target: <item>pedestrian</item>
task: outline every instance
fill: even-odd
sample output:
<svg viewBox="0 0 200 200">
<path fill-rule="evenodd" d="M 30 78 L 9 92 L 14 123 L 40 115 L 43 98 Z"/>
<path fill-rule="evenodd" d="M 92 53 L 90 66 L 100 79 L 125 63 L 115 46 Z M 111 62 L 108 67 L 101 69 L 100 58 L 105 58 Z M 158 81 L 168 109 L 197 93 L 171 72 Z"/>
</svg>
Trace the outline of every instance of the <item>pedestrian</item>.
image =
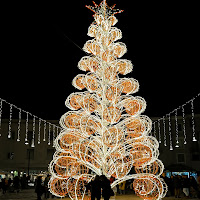
<svg viewBox="0 0 200 200">
<path fill-rule="evenodd" d="M 186 198 L 189 198 L 189 190 L 190 186 L 189 179 L 187 176 L 183 176 L 182 182 L 183 192 L 184 193 Z"/>
<path fill-rule="evenodd" d="M 169 180 L 168 187 L 169 192 L 169 196 L 174 196 L 174 177 L 172 174 Z"/>
<path fill-rule="evenodd" d="M 120 194 L 125 194 L 125 189 L 126 181 L 124 181 L 119 184 L 119 188 Z"/>
<path fill-rule="evenodd" d="M 181 181 L 180 176 L 175 176 L 174 179 L 174 190 L 175 198 L 180 198 L 181 185 Z"/>
<path fill-rule="evenodd" d="M 198 191 L 198 186 L 196 181 L 194 177 L 192 176 L 190 176 L 190 181 L 189 179 L 190 185 L 190 197 L 195 198 L 197 197 Z"/>
<path fill-rule="evenodd" d="M 102 199 L 101 198 L 101 183 L 99 175 L 96 175 L 94 180 L 90 181 L 87 186 L 91 193 L 91 200 L 95 200 L 95 198 L 98 200 Z"/>
<path fill-rule="evenodd" d="M 5 194 L 7 189 L 6 186 L 7 188 L 6 183 L 6 178 L 3 178 L 2 181 L 2 188 L 3 194 Z"/>
<path fill-rule="evenodd" d="M 43 177 L 39 176 L 38 175 L 36 182 L 35 191 L 37 194 L 37 200 L 41 200 L 41 197 L 44 191 L 42 184 L 42 179 L 41 178 Z"/>
<path fill-rule="evenodd" d="M 50 179 L 50 175 L 48 174 L 44 181 L 44 188 L 45 198 L 48 199 L 49 197 L 48 184 L 48 183 Z"/>
<path fill-rule="evenodd" d="M 104 175 L 102 175 L 100 176 L 102 188 L 102 195 L 104 198 L 104 200 L 109 200 L 110 198 L 110 196 L 114 196 L 114 193 L 112 189 L 111 190 L 110 181 L 111 180 L 107 179 L 108 178 Z"/>
<path fill-rule="evenodd" d="M 16 190 L 17 193 L 19 193 L 20 185 L 20 180 L 18 176 L 15 176 L 13 180 L 13 182 L 14 192 Z"/>
</svg>

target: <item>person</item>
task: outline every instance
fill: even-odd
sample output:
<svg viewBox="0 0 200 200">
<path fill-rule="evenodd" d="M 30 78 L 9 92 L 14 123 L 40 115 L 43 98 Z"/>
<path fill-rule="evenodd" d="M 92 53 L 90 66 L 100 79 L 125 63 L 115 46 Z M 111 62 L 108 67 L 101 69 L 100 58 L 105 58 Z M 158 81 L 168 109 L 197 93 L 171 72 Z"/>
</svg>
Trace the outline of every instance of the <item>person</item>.
<svg viewBox="0 0 200 200">
<path fill-rule="evenodd" d="M 189 191 L 190 185 L 189 184 L 189 180 L 187 176 L 183 176 L 182 182 L 183 192 L 184 193 L 186 198 L 189 198 Z"/>
<path fill-rule="evenodd" d="M 50 181 L 50 176 L 49 173 L 45 179 L 44 183 L 44 187 L 45 197 L 47 200 L 49 197 L 48 185 L 49 179 Z"/>
<path fill-rule="evenodd" d="M 120 194 L 125 194 L 125 189 L 126 181 L 124 181 L 120 183 L 119 186 Z"/>
<path fill-rule="evenodd" d="M 13 183 L 14 191 L 15 189 L 18 194 L 20 187 L 20 180 L 18 176 L 15 176 L 13 180 Z"/>
<path fill-rule="evenodd" d="M 198 186 L 196 181 L 194 177 L 192 176 L 190 176 L 190 181 L 189 179 L 190 185 L 190 197 L 194 198 L 193 197 L 195 198 L 197 195 L 198 190 Z"/>
<path fill-rule="evenodd" d="M 99 175 L 97 175 L 96 174 L 95 179 L 88 183 L 87 188 L 88 186 L 88 190 L 90 190 L 91 194 L 91 200 L 95 200 L 96 197 L 98 199 L 96 200 L 100 200 L 101 198 L 101 183 Z"/>
<path fill-rule="evenodd" d="M 43 177 L 39 176 L 38 175 L 36 182 L 35 191 L 37 194 L 37 200 L 41 200 L 41 197 L 43 193 L 42 179 L 41 178 Z"/>
<path fill-rule="evenodd" d="M 2 188 L 3 194 L 5 194 L 7 189 L 6 182 L 6 178 L 3 178 L 2 181 Z"/>
<path fill-rule="evenodd" d="M 169 196 L 174 196 L 174 177 L 172 174 L 169 180 L 168 187 L 169 192 Z"/>
<path fill-rule="evenodd" d="M 110 183 L 110 179 L 109 181 L 105 175 L 102 175 L 100 176 L 102 188 L 102 195 L 104 198 L 104 200 L 109 200 L 111 195 L 112 197 L 114 194 L 113 190 L 111 188 Z"/>
<path fill-rule="evenodd" d="M 174 179 L 174 190 L 175 198 L 180 198 L 181 183 L 181 180 L 179 175 L 177 176 L 175 176 Z"/>
</svg>

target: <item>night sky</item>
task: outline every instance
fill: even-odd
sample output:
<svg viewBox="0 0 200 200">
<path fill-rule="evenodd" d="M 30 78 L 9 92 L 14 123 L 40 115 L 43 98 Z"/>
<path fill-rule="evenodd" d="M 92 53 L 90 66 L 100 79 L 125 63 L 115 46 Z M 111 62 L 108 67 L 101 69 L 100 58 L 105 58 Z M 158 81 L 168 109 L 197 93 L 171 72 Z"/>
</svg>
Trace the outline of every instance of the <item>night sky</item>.
<svg viewBox="0 0 200 200">
<path fill-rule="evenodd" d="M 92 0 L 81 0 L 71 1 L 67 0 L 60 3 L 55 2 L 51 5 L 50 1 L 43 5 L 29 2 L 24 4 L 15 3 L 2 6 L 3 16 L 1 19 L 1 48 L 0 97 L 17 106 L 44 119 L 53 119 L 57 120 L 68 110 L 65 106 L 65 101 L 69 94 L 78 90 L 74 88 L 71 84 L 72 79 L 79 73 L 86 73 L 77 69 L 77 64 L 81 57 L 86 55 L 78 46 L 82 48 L 85 42 L 91 38 L 87 35 L 87 30 L 89 26 L 93 21 L 92 12 L 85 7 L 85 5 L 92 5 Z M 122 58 L 131 60 L 134 66 L 132 73 L 125 76 L 132 77 L 138 80 L 140 84 L 140 90 L 134 96 L 142 96 L 147 102 L 147 108 L 144 114 L 151 117 L 156 116 L 162 116 L 194 97 L 200 92 L 199 54 L 199 14 L 197 3 L 183 1 L 178 3 L 166 1 L 161 1 L 157 4 L 149 1 L 111 0 L 106 2 L 110 5 L 116 4 L 116 8 L 123 9 L 124 12 L 116 15 L 119 21 L 115 26 L 121 29 L 123 36 L 120 41 L 126 43 L 128 51 Z M 99 0 L 94 1 L 99 4 Z"/>
</svg>

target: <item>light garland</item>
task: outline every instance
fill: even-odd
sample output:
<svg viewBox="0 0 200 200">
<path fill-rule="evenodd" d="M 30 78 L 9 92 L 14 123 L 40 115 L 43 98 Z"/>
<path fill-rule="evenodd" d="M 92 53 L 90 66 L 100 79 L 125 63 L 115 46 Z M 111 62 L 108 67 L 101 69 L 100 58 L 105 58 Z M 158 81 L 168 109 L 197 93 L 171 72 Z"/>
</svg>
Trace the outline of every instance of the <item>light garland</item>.
<svg viewBox="0 0 200 200">
<path fill-rule="evenodd" d="M 41 119 L 39 117 L 38 128 L 38 144 L 40 144 L 41 140 L 40 142 L 41 136 Z"/>
<path fill-rule="evenodd" d="M 199 98 L 200 97 L 200 93 L 182 105 L 170 112 L 171 113 L 166 114 L 166 117 L 172 115 L 170 114 L 174 114 L 175 126 L 175 138 L 176 142 L 175 147 L 179 147 L 179 138 L 178 121 L 178 110 L 181 110 L 182 114 L 182 126 L 184 139 L 183 144 L 186 145 L 187 143 L 186 126 L 185 111 L 185 107 L 186 105 L 190 105 L 191 113 L 192 132 L 192 141 L 195 142 L 197 141 L 195 134 L 195 118 L 194 107 L 194 103 L 195 99 L 198 103 L 197 98 Z M 159 121 L 162 120 L 163 122 L 163 132 L 162 130 L 164 137 L 164 146 L 167 146 L 166 139 L 166 133 L 165 120 L 165 116 L 162 117 L 153 122 L 154 127 L 154 131 L 153 131 L 155 138 L 156 136 L 156 130 L 155 124 L 158 123 L 158 132 L 160 131 L 161 133 L 161 130 L 159 130 Z M 170 136 L 172 139 L 171 123 L 170 121 L 169 126 L 169 138 L 171 142 Z M 160 143 L 161 143 L 160 140 L 161 137 L 158 133 L 158 138 Z M 173 150 L 173 147 L 170 147 L 171 150 Z M 172 146 L 171 144 L 170 146 Z M 170 120 L 171 122 L 171 119 Z"/>
<path fill-rule="evenodd" d="M 177 108 L 175 111 L 175 124 L 176 138 L 176 145 L 175 146 L 176 148 L 179 147 L 179 142 L 178 137 L 179 139 L 178 126 L 177 113 Z"/>
<path fill-rule="evenodd" d="M 48 145 L 52 144 L 51 143 L 50 141 L 52 140 L 50 140 L 51 134 L 51 124 L 49 122 L 48 126 L 49 124 L 48 129 L 49 127 L 48 134 Z"/>
<path fill-rule="evenodd" d="M 26 121 L 25 134 L 25 145 L 28 145 L 29 144 L 28 139 L 28 127 L 29 121 L 28 112 L 26 113 L 27 117 L 26 115 Z"/>
<path fill-rule="evenodd" d="M 182 117 L 183 121 L 183 130 L 184 140 L 184 144 L 187 144 L 186 137 L 186 130 L 185 125 L 186 127 L 185 122 L 185 115 L 184 106 L 182 106 L 182 115 L 183 119 Z"/>
<path fill-rule="evenodd" d="M 53 159 L 49 165 L 49 170 L 52 176 L 49 182 L 49 188 L 52 194 L 59 197 L 64 197 L 67 193 L 71 199 L 88 199 L 90 195 L 85 195 L 85 185 L 95 176 L 88 174 L 89 170 L 98 175 L 104 174 L 107 177 L 113 176 L 116 180 L 112 183 L 111 188 L 125 180 L 135 179 L 133 183 L 134 189 L 137 195 L 144 199 L 160 199 L 164 197 L 167 191 L 167 187 L 160 175 L 162 174 L 164 167 L 162 163 L 158 158 L 159 154 L 158 148 L 159 144 L 155 137 L 149 136 L 152 126 L 152 122 L 149 117 L 142 115 L 146 107 L 146 103 L 144 99 L 140 97 L 134 97 L 130 95 L 138 91 L 139 87 L 138 81 L 132 78 L 119 78 L 118 74 L 126 75 L 131 72 L 133 67 L 131 62 L 125 59 L 119 59 L 126 53 L 127 49 L 124 43 L 116 41 L 122 38 L 121 30 L 113 26 L 118 22 L 114 15 L 123 11 L 108 6 L 105 0 L 98 5 L 94 2 L 94 7 L 86 6 L 95 13 L 94 16 L 95 22 L 92 23 L 88 29 L 88 36 L 95 38 L 86 42 L 83 49 L 90 56 L 85 56 L 78 62 L 78 68 L 84 71 L 90 71 L 86 74 L 80 74 L 75 77 L 72 82 L 73 86 L 80 90 L 87 89 L 83 92 L 78 92 L 70 94 L 65 103 L 67 107 L 72 110 L 63 115 L 60 120 L 62 130 L 56 138 L 54 143 L 56 150 Z M 133 166 L 137 174 L 128 175 Z"/>
<path fill-rule="evenodd" d="M 44 126 L 44 136 L 43 140 L 45 143 L 46 139 L 45 141 L 46 122 L 50 124 L 50 126 L 55 126 L 57 129 L 57 131 L 61 129 L 60 127 L 47 121 L 40 118 L 24 110 L 13 104 L 12 104 L 5 100 L 1 98 L 0 99 L 0 138 L 2 135 L 1 131 L 2 123 L 3 104 L 3 103 L 8 104 L 10 109 L 9 110 L 9 114 L 8 129 L 8 133 L 7 137 L 9 138 L 13 137 L 11 136 L 12 130 L 12 118 L 14 110 L 13 108 L 17 109 L 19 113 L 18 112 L 19 119 L 18 117 L 17 133 L 17 137 L 16 141 L 19 142 L 20 142 L 20 138 L 22 119 L 22 114 L 24 113 L 26 114 L 25 127 L 25 137 L 24 141 L 25 145 L 28 145 L 29 143 L 28 139 L 29 123 L 29 119 L 31 115 L 33 118 L 33 137 L 31 141 L 31 146 L 34 147 L 35 147 L 35 141 L 34 142 L 33 139 L 35 140 L 35 136 L 36 132 L 35 128 L 36 124 L 36 119 L 38 119 L 38 127 L 39 125 L 38 132 L 38 144 L 40 144 L 41 134 L 41 124 L 43 120 Z"/>
<path fill-rule="evenodd" d="M 168 115 L 169 129 L 169 140 L 170 146 L 170 150 L 173 150 L 172 135 L 171 128 L 171 118 L 169 113 Z"/>
<path fill-rule="evenodd" d="M 35 147 L 35 116 L 33 116 L 33 132 L 31 144 L 31 147 Z"/>
<path fill-rule="evenodd" d="M 165 116 L 163 116 L 162 120 L 163 118 L 163 128 L 164 142 L 164 146 L 167 146 L 166 136 L 166 132 L 165 121 Z"/>
<path fill-rule="evenodd" d="M 10 114 L 9 119 L 8 132 L 8 138 L 11 138 L 11 131 L 12 117 L 12 109 L 13 107 L 11 103 L 10 106 Z"/>
<path fill-rule="evenodd" d="M 21 119 L 21 108 L 19 111 L 19 116 L 18 127 L 17 138 L 17 142 L 21 141 L 20 140 L 20 133 Z"/>
<path fill-rule="evenodd" d="M 192 98 L 191 102 L 191 106 L 192 120 L 192 129 L 193 141 L 196 142 L 197 140 L 195 136 L 195 128 L 194 115 L 194 106 L 193 101 L 194 101 Z"/>
</svg>

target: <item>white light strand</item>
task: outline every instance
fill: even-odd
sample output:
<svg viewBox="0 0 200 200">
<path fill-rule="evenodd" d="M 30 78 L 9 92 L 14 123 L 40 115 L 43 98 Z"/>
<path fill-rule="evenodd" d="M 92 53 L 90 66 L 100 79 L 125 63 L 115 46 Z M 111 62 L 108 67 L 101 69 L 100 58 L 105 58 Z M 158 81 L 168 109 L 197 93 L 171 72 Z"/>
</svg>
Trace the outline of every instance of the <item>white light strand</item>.
<svg viewBox="0 0 200 200">
<path fill-rule="evenodd" d="M 26 121 L 25 134 L 25 144 L 28 145 L 28 123 L 29 121 L 28 112 L 26 112 L 27 117 L 26 115 Z"/>
<path fill-rule="evenodd" d="M 170 113 L 166 114 L 166 116 L 172 113 L 176 110 L 183 108 L 181 107 L 188 105 L 186 104 L 191 104 L 191 102 L 192 102 L 198 98 L 199 96 L 200 98 L 200 93 L 198 94 L 194 97 L 185 103 L 181 105 L 172 111 Z M 162 119 L 161 117 L 160 119 Z M 194 109 L 194 108 L 193 107 L 193 109 Z"/>
<path fill-rule="evenodd" d="M 27 113 L 31 116 L 35 116 L 35 119 L 40 119 L 45 122 L 47 122 L 47 121 L 40 118 L 34 115 L 29 112 L 24 110 L 13 104 L 12 104 L 5 100 L 1 98 L 0 99 L 0 129 L 1 131 L 2 117 L 3 108 L 2 110 L 3 102 L 7 104 L 11 107 L 13 108 L 13 107 L 19 110 L 19 113 L 20 111 L 22 116 L 22 112 L 26 113 L 27 115 Z M 47 123 L 51 123 L 49 124 L 54 125 L 58 128 L 60 129 L 60 127 L 56 125 L 49 122 Z M 28 137 L 25 137 L 25 141 L 27 142 L 28 142 L 28 138 L 27 141 L 26 140 L 26 138 Z M 11 114 L 11 119 L 12 117 L 12 112 Z M 9 127 L 8 129 L 8 134 L 9 132 Z M 1 133 L 0 131 L 0 135 L 1 137 Z M 9 133 L 8 136 L 9 138 Z M 28 132 L 27 133 L 28 135 Z"/>
<path fill-rule="evenodd" d="M 187 144 L 186 137 L 186 131 L 185 118 L 184 106 L 182 106 L 182 110 L 183 124 L 183 130 L 184 140 L 184 144 Z"/>
<path fill-rule="evenodd" d="M 156 139 L 156 122 L 153 123 L 154 127 L 154 136 Z"/>
<path fill-rule="evenodd" d="M 12 124 L 12 104 L 10 104 L 10 115 L 9 120 L 8 133 L 8 138 L 11 138 L 11 134 Z"/>
<path fill-rule="evenodd" d="M 164 142 L 164 146 L 167 146 L 166 137 L 166 133 L 165 120 L 165 116 L 163 116 L 162 120 L 163 118 L 163 128 Z"/>
<path fill-rule="evenodd" d="M 178 148 L 179 146 L 179 142 L 178 138 L 179 138 L 178 130 L 178 126 L 177 113 L 177 108 L 175 111 L 175 124 L 176 138 L 176 143 L 175 147 Z"/>
<path fill-rule="evenodd" d="M 197 141 L 197 140 L 195 136 L 195 127 L 194 114 L 194 102 L 193 104 L 194 99 L 191 100 L 191 105 L 192 119 L 192 129 L 193 135 L 193 139 L 192 139 L 194 142 Z"/>
<path fill-rule="evenodd" d="M 43 140 L 45 143 L 46 139 L 46 121 L 44 121 L 44 127 Z"/>
<path fill-rule="evenodd" d="M 55 147 L 54 145 L 55 135 L 55 125 L 53 125 L 53 142 L 52 146 Z"/>
<path fill-rule="evenodd" d="M 159 139 L 159 143 L 161 143 L 161 133 L 160 122 L 160 118 L 158 121 L 158 133 Z"/>
<path fill-rule="evenodd" d="M 18 127 L 17 138 L 17 142 L 21 141 L 20 140 L 20 134 L 21 120 L 21 109 L 19 110 L 19 114 Z"/>
<path fill-rule="evenodd" d="M 33 131 L 32 140 L 31 147 L 35 147 L 35 115 L 33 118 Z"/>
<path fill-rule="evenodd" d="M 170 150 L 173 150 L 172 138 L 171 127 L 171 123 L 170 114 L 168 114 L 169 128 L 169 132 L 170 146 Z"/>
<path fill-rule="evenodd" d="M 40 144 L 41 134 L 41 119 L 39 117 L 38 128 L 38 144 Z"/>
<path fill-rule="evenodd" d="M 49 124 L 48 128 L 49 126 L 48 135 L 48 145 L 52 144 L 51 143 L 50 141 L 51 133 L 51 125 L 52 124 L 48 123 Z"/>
<path fill-rule="evenodd" d="M 1 124 L 2 116 L 3 102 L 1 98 L 0 105 L 0 137 L 1 135 Z"/>
</svg>

